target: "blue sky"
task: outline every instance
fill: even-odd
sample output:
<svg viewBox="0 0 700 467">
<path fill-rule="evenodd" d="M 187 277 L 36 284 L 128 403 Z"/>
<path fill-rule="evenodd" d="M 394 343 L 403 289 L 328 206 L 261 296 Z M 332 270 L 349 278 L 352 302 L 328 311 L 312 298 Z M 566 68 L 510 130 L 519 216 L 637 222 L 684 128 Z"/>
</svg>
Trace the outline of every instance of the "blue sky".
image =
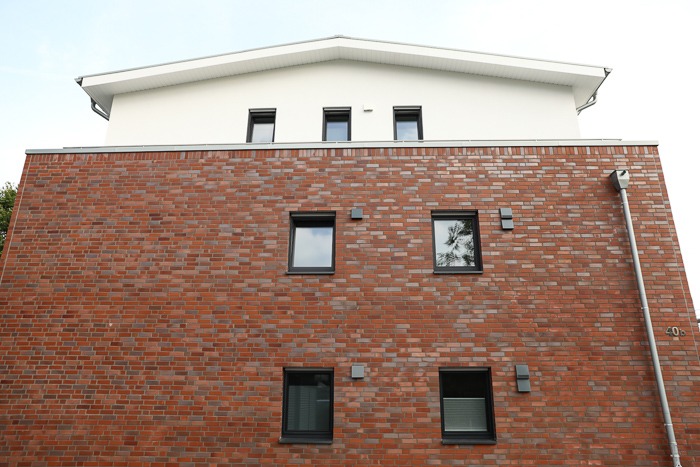
<svg viewBox="0 0 700 467">
<path fill-rule="evenodd" d="M 700 217 L 695 211 L 700 189 L 695 172 L 700 172 L 700 155 L 694 139 L 699 123 L 700 94 L 696 92 L 698 67 L 696 53 L 700 38 L 700 7 L 696 1 L 580 0 L 462 0 L 458 1 L 372 0 L 163 1 L 157 0 L 82 1 L 0 0 L 0 182 L 19 182 L 26 149 L 102 145 L 107 123 L 90 110 L 88 97 L 73 80 L 78 76 L 336 35 L 427 45 L 604 66 L 614 68 L 599 94 L 599 103 L 580 114 L 582 137 L 659 141 L 663 167 L 696 309 L 700 309 L 700 242 L 696 241 Z"/>
</svg>

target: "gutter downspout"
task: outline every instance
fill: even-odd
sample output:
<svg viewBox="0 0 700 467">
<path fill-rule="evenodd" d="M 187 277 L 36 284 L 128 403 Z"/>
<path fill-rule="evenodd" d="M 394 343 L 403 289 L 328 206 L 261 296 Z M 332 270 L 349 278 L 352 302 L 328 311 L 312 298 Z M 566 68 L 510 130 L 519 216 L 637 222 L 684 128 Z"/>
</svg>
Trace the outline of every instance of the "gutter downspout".
<svg viewBox="0 0 700 467">
<path fill-rule="evenodd" d="M 109 121 L 109 115 L 100 108 L 98 106 L 95 100 L 91 98 L 91 109 L 97 114 L 106 120 Z"/>
<path fill-rule="evenodd" d="M 616 190 L 620 193 L 634 266 L 635 273 L 648 339 L 663 415 L 669 444 L 674 467 L 681 467 L 679 451 L 675 436 L 661 368 L 653 330 L 640 263 L 626 191 L 630 178 L 628 170 L 615 170 L 609 175 Z"/>
<path fill-rule="evenodd" d="M 577 110 L 577 114 L 580 114 L 583 110 L 596 104 L 597 102 L 597 92 L 595 92 L 587 102 L 581 106 L 576 109 Z"/>
<path fill-rule="evenodd" d="M 578 115 L 584 110 L 596 104 L 597 102 L 597 93 L 601 86 L 603 82 L 612 71 L 612 68 L 603 68 L 605 75 L 602 80 L 589 99 L 582 105 L 576 109 Z"/>
</svg>

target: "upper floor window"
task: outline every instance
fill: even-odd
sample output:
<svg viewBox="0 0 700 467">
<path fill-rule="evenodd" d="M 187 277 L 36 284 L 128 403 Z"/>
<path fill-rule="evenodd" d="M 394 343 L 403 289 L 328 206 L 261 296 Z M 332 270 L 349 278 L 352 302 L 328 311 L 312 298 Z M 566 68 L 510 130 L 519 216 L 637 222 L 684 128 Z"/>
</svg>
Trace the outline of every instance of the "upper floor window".
<svg viewBox="0 0 700 467">
<path fill-rule="evenodd" d="M 282 442 L 315 443 L 329 443 L 332 439 L 333 415 L 333 369 L 285 368 L 284 373 L 283 414 L 282 427 Z"/>
<path fill-rule="evenodd" d="M 405 141 L 422 140 L 423 138 L 421 107 L 419 106 L 415 106 L 413 107 L 394 107 L 394 139 L 398 141 Z"/>
<path fill-rule="evenodd" d="M 308 213 L 291 213 L 290 245 L 289 256 L 289 273 L 305 273 L 316 274 L 333 273 L 335 264 L 334 260 L 335 250 L 335 212 L 312 212 Z"/>
<path fill-rule="evenodd" d="M 275 141 L 274 140 L 276 109 L 251 109 L 249 112 L 249 120 L 247 138 L 246 142 L 257 143 L 267 143 Z"/>
<path fill-rule="evenodd" d="M 477 213 L 473 211 L 434 211 L 432 215 L 433 239 L 433 255 L 435 272 L 457 273 L 462 272 L 482 272 L 481 256 L 479 238 Z"/>
<path fill-rule="evenodd" d="M 496 439 L 491 377 L 489 368 L 443 368 L 439 371 L 442 429 L 443 443 L 486 444 L 495 443 Z"/>
<path fill-rule="evenodd" d="M 324 108 L 323 141 L 351 141 L 351 129 L 350 122 L 351 110 L 348 106 L 347 108 Z"/>
</svg>

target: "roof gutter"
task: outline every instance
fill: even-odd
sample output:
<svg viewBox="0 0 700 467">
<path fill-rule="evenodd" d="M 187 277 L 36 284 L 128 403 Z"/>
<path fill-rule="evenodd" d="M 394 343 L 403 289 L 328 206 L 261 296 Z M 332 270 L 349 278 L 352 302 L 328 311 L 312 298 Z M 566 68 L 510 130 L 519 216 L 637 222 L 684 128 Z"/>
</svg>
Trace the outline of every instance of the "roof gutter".
<svg viewBox="0 0 700 467">
<path fill-rule="evenodd" d="M 626 191 L 630 176 L 628 170 L 614 170 L 609 176 L 616 190 L 620 193 L 631 250 L 635 273 L 647 334 L 656 380 L 669 446 L 674 467 L 681 467 L 680 457 L 674 431 L 661 368 L 653 330 L 640 263 L 634 232 L 633 223 L 629 207 Z"/>
</svg>

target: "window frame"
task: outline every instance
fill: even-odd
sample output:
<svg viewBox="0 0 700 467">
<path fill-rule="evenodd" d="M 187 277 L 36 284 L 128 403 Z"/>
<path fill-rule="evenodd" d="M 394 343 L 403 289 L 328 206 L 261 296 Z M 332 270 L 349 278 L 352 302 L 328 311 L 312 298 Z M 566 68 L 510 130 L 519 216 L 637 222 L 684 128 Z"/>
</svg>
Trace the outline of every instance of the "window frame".
<svg viewBox="0 0 700 467">
<path fill-rule="evenodd" d="M 393 109 L 393 118 L 394 140 L 397 141 L 423 141 L 422 110 L 422 106 L 395 106 Z M 397 122 L 402 121 L 414 121 L 415 120 L 417 125 L 418 139 L 416 140 L 398 140 L 398 133 Z"/>
<path fill-rule="evenodd" d="M 441 431 L 443 444 L 496 444 L 497 440 L 495 421 L 493 394 L 493 387 L 490 367 L 441 367 L 439 371 L 440 401 Z M 487 430 L 483 431 L 446 431 L 445 426 L 444 403 L 444 389 L 443 378 L 447 375 L 458 373 L 469 374 L 481 377 L 485 379 L 486 392 L 485 397 L 485 416 L 487 424 Z"/>
<path fill-rule="evenodd" d="M 290 212 L 290 230 L 287 274 L 334 274 L 335 270 L 336 240 L 336 213 L 333 211 L 325 212 Z M 298 266 L 294 266 L 294 259 L 296 236 L 296 229 L 299 227 L 328 227 L 332 227 L 331 266 Z"/>
<path fill-rule="evenodd" d="M 483 273 L 483 268 L 478 217 L 478 211 L 474 210 L 466 211 L 431 211 L 431 218 L 432 242 L 432 255 L 435 274 L 464 274 Z M 435 220 L 465 220 L 471 218 L 473 227 L 474 253 L 474 266 L 439 266 L 437 263 L 436 238 L 435 231 Z"/>
<path fill-rule="evenodd" d="M 327 107 L 323 109 L 323 118 L 322 141 L 327 142 L 327 126 L 328 122 L 347 122 L 347 140 L 331 140 L 331 142 L 335 141 L 338 142 L 351 141 L 351 107 Z"/>
<path fill-rule="evenodd" d="M 282 415 L 282 425 L 280 443 L 332 444 L 333 436 L 334 414 L 334 368 L 329 368 L 288 367 L 283 369 L 283 392 Z M 289 430 L 287 426 L 289 411 L 289 374 L 308 373 L 330 375 L 330 380 L 329 423 L 328 430 L 316 431 Z"/>
<path fill-rule="evenodd" d="M 273 127 L 272 137 L 271 141 L 261 142 L 256 142 L 253 144 L 265 144 L 275 142 L 276 122 L 276 108 L 262 108 L 260 109 L 249 109 L 249 115 L 246 142 L 249 143 L 253 143 L 252 139 L 253 135 L 254 127 L 256 123 L 270 123 L 269 120 L 271 120 Z"/>
</svg>

